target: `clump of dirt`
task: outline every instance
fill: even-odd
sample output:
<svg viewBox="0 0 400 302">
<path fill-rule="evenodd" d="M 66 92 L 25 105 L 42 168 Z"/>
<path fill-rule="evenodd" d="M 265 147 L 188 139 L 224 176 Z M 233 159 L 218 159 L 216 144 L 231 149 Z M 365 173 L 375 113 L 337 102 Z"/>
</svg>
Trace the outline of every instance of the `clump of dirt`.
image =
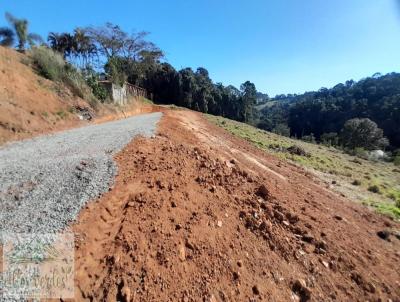
<svg viewBox="0 0 400 302">
<path fill-rule="evenodd" d="M 116 156 L 119 172 L 114 187 L 97 201 L 89 204 L 73 227 L 78 239 L 76 245 L 76 272 L 77 300 L 116 301 L 320 301 L 332 300 L 379 301 L 396 300 L 400 295 L 400 274 L 398 270 L 400 240 L 383 240 L 376 234 L 380 230 L 398 225 L 357 205 L 350 204 L 313 182 L 304 171 L 281 162 L 275 157 L 261 153 L 247 144 L 206 123 L 195 113 L 166 111 L 157 136 L 152 139 L 137 138 Z"/>
</svg>

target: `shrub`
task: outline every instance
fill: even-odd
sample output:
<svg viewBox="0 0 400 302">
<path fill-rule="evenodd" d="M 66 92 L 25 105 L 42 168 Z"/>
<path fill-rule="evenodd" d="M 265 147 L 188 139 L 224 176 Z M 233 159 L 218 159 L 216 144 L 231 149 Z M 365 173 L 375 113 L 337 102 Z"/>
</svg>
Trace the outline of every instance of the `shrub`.
<svg viewBox="0 0 400 302">
<path fill-rule="evenodd" d="M 337 133 L 335 132 L 331 132 L 327 133 L 323 133 L 320 137 L 321 143 L 327 146 L 337 146 L 339 143 L 339 138 Z"/>
<path fill-rule="evenodd" d="M 37 69 L 38 73 L 44 77 L 53 81 L 62 82 L 70 89 L 73 94 L 89 101 L 90 105 L 94 105 L 97 101 L 94 97 L 83 76 L 77 69 L 70 64 L 66 63 L 62 56 L 58 53 L 46 47 L 40 46 L 42 47 L 33 47 L 31 51 L 31 57 L 34 64 Z"/>
<path fill-rule="evenodd" d="M 59 81 L 62 79 L 66 63 L 63 58 L 60 54 L 48 48 L 44 47 L 34 47 L 31 51 L 31 57 L 33 62 L 37 69 L 39 74 L 48 79 L 55 81 Z"/>
<path fill-rule="evenodd" d="M 351 154 L 360 158 L 367 159 L 368 159 L 368 153 L 364 148 L 358 147 L 356 148 L 350 152 Z"/>
<path fill-rule="evenodd" d="M 380 193 L 380 189 L 378 185 L 371 185 L 368 187 L 368 191 L 379 194 Z"/>
<path fill-rule="evenodd" d="M 287 150 L 290 154 L 295 155 L 310 157 L 311 155 L 307 152 L 301 146 L 295 145 L 293 145 L 289 147 L 288 146 Z"/>
<path fill-rule="evenodd" d="M 92 92 L 96 98 L 103 102 L 107 100 L 109 97 L 108 91 L 107 91 L 105 87 L 100 84 L 99 83 L 96 77 L 97 76 L 91 75 L 87 77 L 86 80 L 87 85 L 91 88 Z"/>
<path fill-rule="evenodd" d="M 394 165 L 399 166 L 400 166 L 400 154 L 398 155 L 396 155 L 393 160 Z"/>
<path fill-rule="evenodd" d="M 67 64 L 62 75 L 61 81 L 67 86 L 70 88 L 73 94 L 78 96 L 84 99 L 89 99 L 91 96 L 91 91 L 89 87 L 87 85 L 81 73 L 75 69 L 72 65 Z"/>
<path fill-rule="evenodd" d="M 361 185 L 361 181 L 359 180 L 354 180 L 352 183 L 352 185 L 356 186 L 360 186 Z"/>
</svg>

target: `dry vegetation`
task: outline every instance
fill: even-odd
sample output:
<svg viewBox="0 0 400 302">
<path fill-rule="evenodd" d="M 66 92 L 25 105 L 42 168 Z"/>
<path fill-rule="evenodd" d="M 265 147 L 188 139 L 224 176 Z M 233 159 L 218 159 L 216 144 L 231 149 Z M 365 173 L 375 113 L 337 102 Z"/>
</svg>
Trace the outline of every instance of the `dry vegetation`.
<svg viewBox="0 0 400 302">
<path fill-rule="evenodd" d="M 310 171 L 326 182 L 329 187 L 352 200 L 356 201 L 375 208 L 379 212 L 389 215 L 400 220 L 400 168 L 392 163 L 377 161 L 370 161 L 346 154 L 335 148 L 321 145 L 313 144 L 277 135 L 242 123 L 219 117 L 208 115 L 209 120 L 222 127 L 237 136 L 245 139 L 264 151 L 274 154 L 280 158 L 294 163 L 301 166 Z M 296 146 L 305 151 L 305 155 L 300 155 L 290 150 L 291 146 Z"/>
</svg>

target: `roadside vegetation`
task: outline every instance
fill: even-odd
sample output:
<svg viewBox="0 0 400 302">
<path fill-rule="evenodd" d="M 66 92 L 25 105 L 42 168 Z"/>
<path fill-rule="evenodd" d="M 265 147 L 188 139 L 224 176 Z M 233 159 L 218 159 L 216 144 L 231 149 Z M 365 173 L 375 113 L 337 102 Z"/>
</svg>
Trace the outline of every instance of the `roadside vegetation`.
<svg viewBox="0 0 400 302">
<path fill-rule="evenodd" d="M 257 147 L 282 159 L 296 164 L 312 172 L 317 176 L 328 183 L 333 189 L 351 199 L 374 208 L 379 212 L 400 219 L 400 169 L 391 162 L 369 160 L 354 156 L 333 147 L 303 141 L 283 136 L 270 132 L 242 123 L 230 120 L 225 118 L 207 115 L 209 120 L 233 134 L 248 141 Z"/>
<path fill-rule="evenodd" d="M 37 35 L 28 33 L 29 20 L 16 18 L 7 13 L 8 26 L 0 27 L 0 45 L 8 47 L 15 47 L 19 50 L 31 54 L 36 67 L 40 75 L 52 80 L 64 83 L 77 95 L 86 99 L 93 103 L 97 100 L 105 103 L 109 97 L 99 84 L 99 80 L 108 80 L 117 85 L 122 85 L 126 82 L 142 87 L 153 95 L 153 102 L 165 104 L 173 104 L 199 111 L 228 117 L 239 121 L 250 122 L 254 121 L 256 117 L 255 105 L 257 96 L 257 91 L 255 85 L 249 81 L 245 81 L 239 89 L 231 85 L 226 86 L 212 81 L 206 68 L 200 67 L 195 70 L 184 68 L 178 71 L 173 66 L 166 62 L 164 52 L 152 42 L 148 40 L 148 33 L 143 31 L 129 33 L 116 24 L 109 23 L 99 26 L 89 26 L 77 27 L 70 32 L 48 32 L 47 43 Z"/>
<path fill-rule="evenodd" d="M 153 102 L 161 104 L 170 104 L 247 123 L 284 136 L 299 138 L 309 142 L 317 142 L 340 148 L 350 153 L 364 157 L 369 151 L 378 149 L 388 151 L 388 155 L 395 163 L 400 164 L 400 74 L 394 73 L 385 75 L 377 74 L 359 81 L 348 80 L 329 89 L 325 88 L 299 95 L 294 94 L 280 95 L 270 98 L 268 94 L 259 92 L 251 81 L 244 81 L 239 88 L 214 82 L 210 77 L 207 68 L 199 67 L 195 70 L 188 68 L 177 70 L 167 62 L 163 50 L 149 40 L 149 33 L 144 31 L 128 32 L 116 24 L 108 23 L 98 26 L 77 26 L 69 32 L 55 32 L 50 29 L 46 42 L 36 34 L 29 32 L 29 22 L 6 13 L 5 17 L 8 26 L 0 27 L 0 45 L 8 47 L 16 47 L 19 51 L 31 53 L 35 65 L 41 75 L 52 80 L 64 83 L 75 94 L 86 99 L 94 105 L 98 102 L 107 102 L 109 96 L 99 81 L 108 80 L 119 86 L 126 82 L 143 88 L 153 95 Z"/>
</svg>

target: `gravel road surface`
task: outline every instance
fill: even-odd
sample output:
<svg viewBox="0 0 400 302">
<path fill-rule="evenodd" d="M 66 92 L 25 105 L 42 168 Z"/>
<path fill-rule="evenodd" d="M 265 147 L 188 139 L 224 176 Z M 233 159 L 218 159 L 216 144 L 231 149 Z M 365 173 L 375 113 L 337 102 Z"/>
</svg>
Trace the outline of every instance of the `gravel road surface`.
<svg viewBox="0 0 400 302">
<path fill-rule="evenodd" d="M 117 168 L 112 157 L 118 152 L 137 135 L 151 137 L 154 133 L 162 113 L 152 113 L 97 125 L 93 125 L 13 143 L 0 148 L 0 231 L 11 232 L 29 232 L 52 233 L 63 229 L 74 219 L 88 200 L 95 198 L 108 190 L 113 181 Z"/>
</svg>

